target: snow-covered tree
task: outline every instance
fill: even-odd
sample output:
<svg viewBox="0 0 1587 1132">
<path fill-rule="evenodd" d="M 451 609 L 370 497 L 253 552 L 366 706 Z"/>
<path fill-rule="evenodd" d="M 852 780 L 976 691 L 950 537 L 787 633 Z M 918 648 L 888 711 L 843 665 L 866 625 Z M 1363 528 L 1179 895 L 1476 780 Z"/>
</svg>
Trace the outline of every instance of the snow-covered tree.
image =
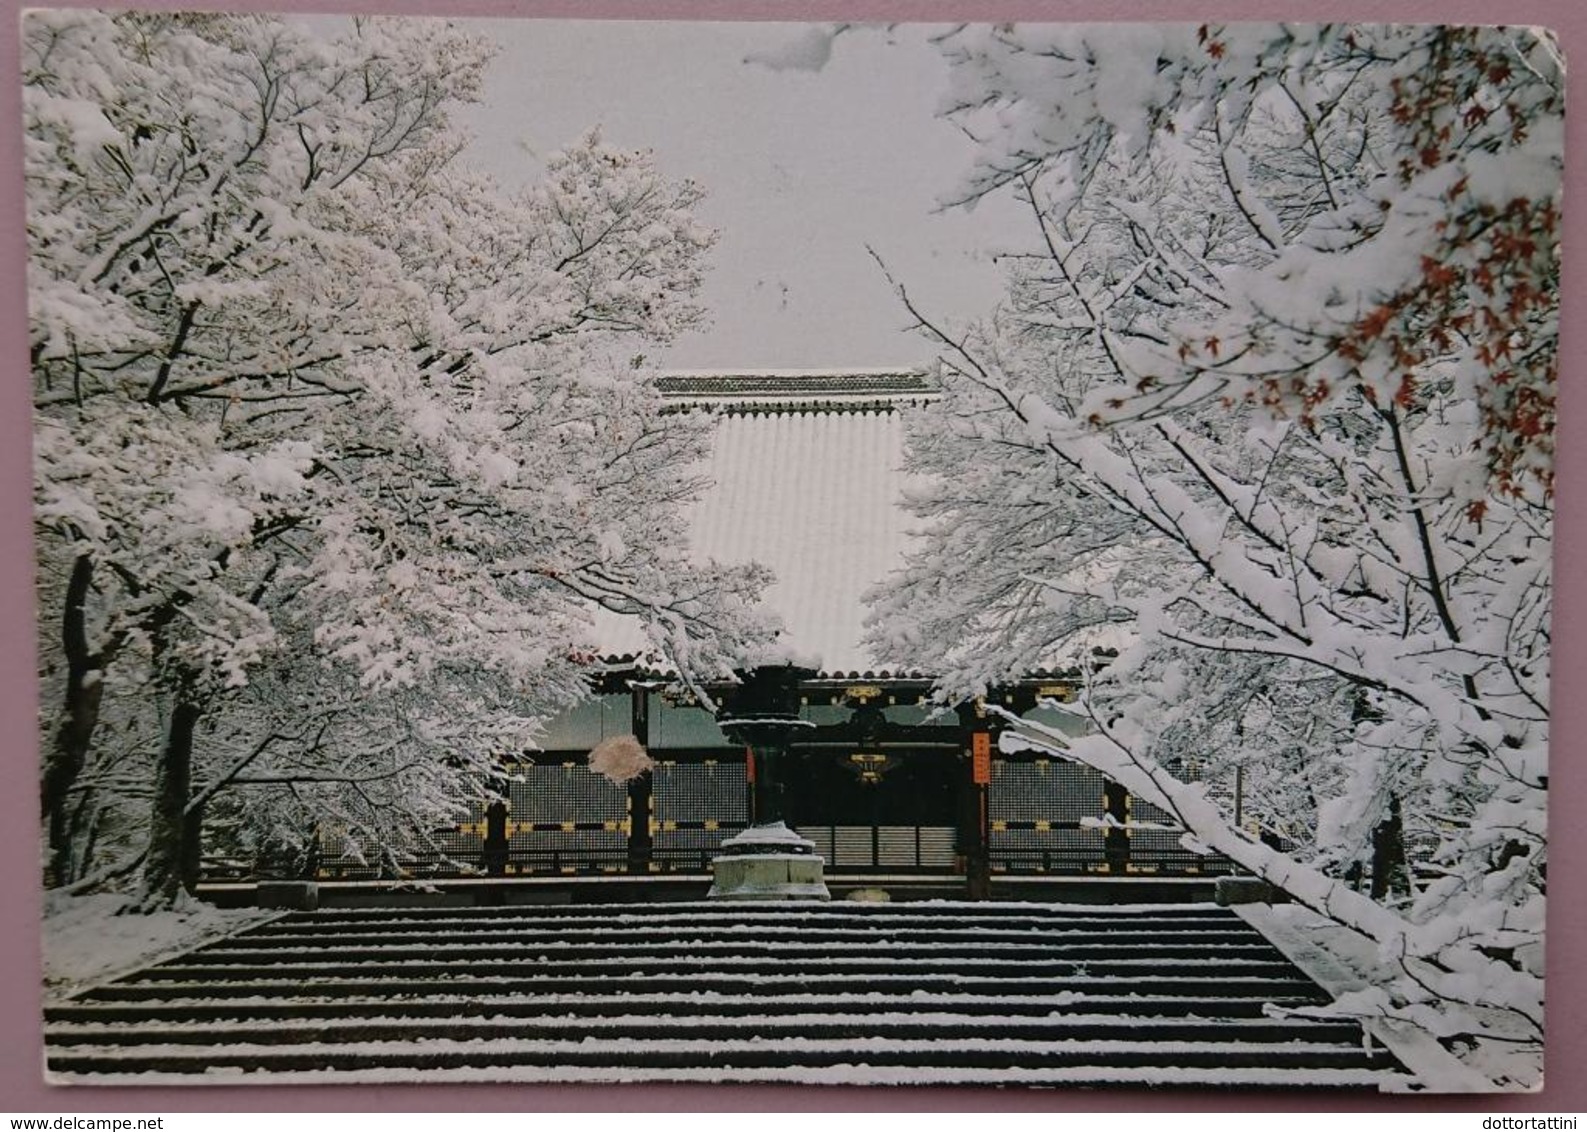
<svg viewBox="0 0 1587 1132">
<path fill-rule="evenodd" d="M 941 39 L 953 78 L 949 116 L 980 144 L 978 165 L 956 200 L 1010 190 L 1031 208 L 1031 251 L 1013 258 L 1008 304 L 983 326 L 956 332 L 910 307 L 941 344 L 946 399 L 914 424 L 911 464 L 927 480 L 915 503 L 930 523 L 923 547 L 878 596 L 876 640 L 884 662 L 940 670 L 946 695 L 968 695 L 1100 640 L 1124 646 L 1084 697 L 1095 733 L 1071 743 L 1012 720 L 1007 742 L 1061 746 L 1182 819 L 1195 836 L 1393 951 L 1406 976 L 1370 1003 L 1452 1040 L 1478 1034 L 1516 1055 L 1490 1064 L 1496 1079 L 1531 1081 L 1540 1048 L 1553 427 L 1562 95 L 1560 62 L 1545 36 L 1501 29 L 1254 25 L 1171 28 L 963 28 Z M 1170 772 L 1187 761 L 1245 767 L 1259 812 L 1302 843 L 1295 860 L 1273 852 Z M 1431 849 L 1422 864 L 1437 877 L 1392 911 L 1343 883 L 1351 864 L 1370 857 L 1400 825 Z"/>
<path fill-rule="evenodd" d="M 292 779 L 368 792 L 371 781 L 393 782 L 410 812 L 436 820 L 473 769 L 531 741 L 535 718 L 584 694 L 596 605 L 639 617 L 659 652 L 686 674 L 729 671 L 738 646 L 763 632 L 751 605 L 759 574 L 684 566 L 677 509 L 699 490 L 700 423 L 663 413 L 646 373 L 619 353 L 624 339 L 662 341 L 701 323 L 694 297 L 713 235 L 693 218 L 699 187 L 662 178 L 649 154 L 614 151 L 592 133 L 548 161 L 544 180 L 515 195 L 460 167 L 449 109 L 477 94 L 488 46 L 440 21 L 358 20 L 332 39 L 274 16 L 32 12 L 24 23 L 26 158 L 40 567 L 63 706 L 47 747 L 43 796 L 57 878 L 77 876 L 71 815 L 80 812 L 108 686 L 136 689 L 155 705 L 165 736 L 142 735 L 151 810 L 145 901 L 174 900 L 202 810 L 220 785 Z M 358 765 L 365 727 L 379 731 L 386 761 Z"/>
</svg>

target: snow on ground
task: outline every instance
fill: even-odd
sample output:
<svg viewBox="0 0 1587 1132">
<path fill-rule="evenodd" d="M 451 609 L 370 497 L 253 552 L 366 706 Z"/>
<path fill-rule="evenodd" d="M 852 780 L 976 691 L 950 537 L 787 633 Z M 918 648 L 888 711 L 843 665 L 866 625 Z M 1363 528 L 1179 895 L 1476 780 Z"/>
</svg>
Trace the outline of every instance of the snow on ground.
<svg viewBox="0 0 1587 1132">
<path fill-rule="evenodd" d="M 42 928 L 45 996 L 49 999 L 65 998 L 89 986 L 124 974 L 147 964 L 177 954 L 282 913 L 251 908 L 225 910 L 195 902 L 187 909 L 163 913 L 117 915 L 128 898 L 119 894 L 72 895 L 46 893 Z"/>
</svg>

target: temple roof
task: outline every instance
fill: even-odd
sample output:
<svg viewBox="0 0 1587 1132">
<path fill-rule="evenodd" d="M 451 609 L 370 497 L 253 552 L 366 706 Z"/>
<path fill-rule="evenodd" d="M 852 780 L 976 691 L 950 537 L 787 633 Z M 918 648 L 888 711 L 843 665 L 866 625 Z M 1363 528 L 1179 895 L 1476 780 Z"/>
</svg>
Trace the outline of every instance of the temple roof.
<svg viewBox="0 0 1587 1132">
<path fill-rule="evenodd" d="M 764 598 L 785 624 L 784 642 L 800 654 L 818 657 L 826 674 L 864 673 L 881 667 L 862 645 L 866 609 L 862 595 L 901 563 L 914 519 L 903 509 L 904 408 L 935 400 L 935 385 L 920 371 L 900 369 L 839 371 L 750 371 L 674 373 L 660 379 L 659 388 L 678 408 L 709 407 L 720 410 L 707 471 L 714 485 L 690 512 L 690 547 L 695 558 L 726 563 L 761 562 L 777 576 Z M 628 657 L 644 651 L 636 625 L 604 615 L 596 625 L 603 655 Z"/>
</svg>

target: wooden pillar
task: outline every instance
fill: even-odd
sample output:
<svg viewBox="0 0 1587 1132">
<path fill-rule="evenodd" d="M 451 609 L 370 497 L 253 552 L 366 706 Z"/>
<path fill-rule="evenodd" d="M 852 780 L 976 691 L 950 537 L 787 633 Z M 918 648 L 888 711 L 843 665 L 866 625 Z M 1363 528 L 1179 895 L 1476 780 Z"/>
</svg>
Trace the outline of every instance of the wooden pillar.
<svg viewBox="0 0 1587 1132">
<path fill-rule="evenodd" d="M 964 862 L 968 900 L 986 900 L 990 897 L 989 803 L 992 737 L 990 723 L 980 702 L 959 708 L 968 773 L 962 779 L 958 851 Z"/>
<path fill-rule="evenodd" d="M 484 817 L 485 832 L 482 844 L 481 861 L 487 876 L 500 877 L 505 875 L 509 852 L 509 840 L 507 831 L 508 803 L 499 797 L 486 807 Z"/>
<path fill-rule="evenodd" d="M 651 832 L 653 779 L 652 774 L 647 771 L 628 781 L 628 811 L 627 872 L 640 874 L 649 873 L 653 852 L 653 837 Z M 631 697 L 631 723 L 633 736 L 642 746 L 649 747 L 649 714 L 651 685 L 642 681 L 634 681 L 630 683 Z"/>
<path fill-rule="evenodd" d="M 1108 820 L 1104 838 L 1104 852 L 1109 874 L 1122 874 L 1127 873 L 1130 855 L 1129 833 L 1127 827 L 1129 812 L 1128 793 L 1123 786 L 1111 780 L 1105 780 L 1104 791 L 1105 810 Z"/>
</svg>

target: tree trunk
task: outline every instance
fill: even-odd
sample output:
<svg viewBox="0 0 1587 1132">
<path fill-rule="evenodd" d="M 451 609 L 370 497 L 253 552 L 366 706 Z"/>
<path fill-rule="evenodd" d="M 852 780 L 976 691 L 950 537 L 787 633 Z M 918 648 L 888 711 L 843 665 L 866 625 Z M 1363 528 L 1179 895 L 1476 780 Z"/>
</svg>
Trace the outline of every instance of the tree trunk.
<svg viewBox="0 0 1587 1132">
<path fill-rule="evenodd" d="M 184 672 L 179 679 L 166 739 L 157 768 L 148 836 L 148 846 L 139 895 L 128 910 L 145 912 L 169 909 L 179 904 L 186 889 L 184 864 L 190 848 L 186 810 L 190 794 L 193 736 L 203 710 L 195 698 L 195 674 Z"/>
<path fill-rule="evenodd" d="M 67 800 L 84 767 L 98 721 L 103 690 L 103 657 L 92 651 L 88 643 L 84 607 L 92 576 L 92 558 L 82 554 L 74 560 L 68 583 L 62 620 L 62 642 L 67 663 L 66 686 L 60 719 L 50 746 L 46 749 L 41 779 L 41 808 L 48 829 L 49 871 L 47 882 L 58 886 L 76 880 L 81 866 L 72 851 L 72 823 Z"/>
<path fill-rule="evenodd" d="M 96 846 L 104 809 L 95 786 L 91 785 L 73 793 L 74 803 L 69 807 L 70 817 L 66 835 L 69 847 L 70 883 L 75 883 L 93 871 Z"/>
<path fill-rule="evenodd" d="M 1393 893 L 1411 895 L 1411 889 L 1403 836 L 1403 825 L 1399 798 L 1395 796 L 1390 798 L 1389 815 L 1372 830 L 1372 870 L 1370 895 L 1375 900 L 1383 901 Z"/>
<path fill-rule="evenodd" d="M 201 802 L 185 815 L 183 823 L 183 836 L 181 870 L 181 882 L 184 889 L 189 892 L 195 892 L 201 871 L 202 855 L 202 834 L 205 805 Z"/>
</svg>

